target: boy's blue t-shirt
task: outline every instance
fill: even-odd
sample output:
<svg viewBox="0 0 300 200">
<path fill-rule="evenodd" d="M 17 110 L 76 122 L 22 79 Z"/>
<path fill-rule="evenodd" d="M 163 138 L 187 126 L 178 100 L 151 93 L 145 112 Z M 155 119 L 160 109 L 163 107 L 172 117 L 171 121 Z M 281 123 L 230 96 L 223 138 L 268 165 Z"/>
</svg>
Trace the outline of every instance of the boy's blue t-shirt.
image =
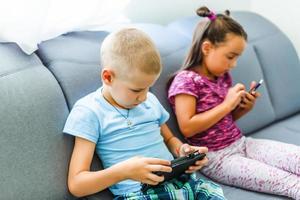
<svg viewBox="0 0 300 200">
<path fill-rule="evenodd" d="M 86 139 L 96 144 L 96 152 L 103 164 L 105 169 L 115 164 L 135 156 L 154 157 L 169 160 L 173 159 L 172 155 L 165 144 L 161 135 L 160 129 L 160 125 L 164 124 L 169 118 L 169 114 L 163 107 L 152 93 L 148 92 L 146 101 L 129 110 L 129 115 L 128 119 L 132 122 L 132 126 L 128 127 L 127 120 L 123 117 L 128 115 L 126 109 L 116 108 L 125 116 L 123 116 L 110 104 L 102 97 L 102 88 L 101 88 L 77 101 L 67 119 L 63 132 L 68 134 Z M 134 192 L 140 190 L 140 183 L 132 180 L 126 180 L 109 187 L 114 195 L 121 195 L 130 192 Z"/>
</svg>

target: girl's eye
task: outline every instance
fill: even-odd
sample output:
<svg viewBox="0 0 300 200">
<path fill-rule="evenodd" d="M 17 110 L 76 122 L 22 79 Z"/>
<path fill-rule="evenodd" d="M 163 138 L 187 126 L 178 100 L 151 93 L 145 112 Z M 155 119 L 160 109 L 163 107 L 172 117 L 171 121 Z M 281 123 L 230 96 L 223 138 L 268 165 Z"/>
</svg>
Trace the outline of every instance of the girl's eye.
<svg viewBox="0 0 300 200">
<path fill-rule="evenodd" d="M 231 60 L 235 58 L 231 56 L 227 56 L 227 58 Z"/>
</svg>

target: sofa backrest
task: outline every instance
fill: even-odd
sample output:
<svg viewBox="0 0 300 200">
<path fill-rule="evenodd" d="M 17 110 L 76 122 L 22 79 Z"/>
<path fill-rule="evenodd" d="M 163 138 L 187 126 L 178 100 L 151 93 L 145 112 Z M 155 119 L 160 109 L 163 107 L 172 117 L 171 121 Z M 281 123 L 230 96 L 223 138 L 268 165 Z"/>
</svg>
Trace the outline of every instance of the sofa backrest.
<svg viewBox="0 0 300 200">
<path fill-rule="evenodd" d="M 109 34 L 106 32 L 73 32 L 42 43 L 40 45 L 37 53 L 45 65 L 53 74 L 59 83 L 66 98 L 66 100 L 70 111 L 77 100 L 94 91 L 102 85 L 100 77 L 100 72 L 101 68 L 100 63 L 100 49 L 102 41 Z M 113 197 L 108 189 L 90 197 L 90 198 L 105 199 L 112 199 Z M 91 168 L 92 171 L 98 170 L 103 168 L 98 156 L 94 155 Z M 68 195 L 68 199 L 73 199 L 72 195 Z M 74 148 L 72 144 L 70 148 Z"/>
<path fill-rule="evenodd" d="M 0 161 L 0 199 L 6 200 L 15 199 L 37 200 L 46 199 L 64 199 L 67 194 L 66 181 L 67 171 L 73 139 L 61 134 L 64 123 L 69 112 L 65 100 L 64 96 L 58 83 L 49 70 L 43 66 L 41 62 L 35 54 L 29 56 L 24 54 L 15 44 L 6 44 L 0 43 L 0 53 L 1 57 L 0 64 Z"/>
</svg>

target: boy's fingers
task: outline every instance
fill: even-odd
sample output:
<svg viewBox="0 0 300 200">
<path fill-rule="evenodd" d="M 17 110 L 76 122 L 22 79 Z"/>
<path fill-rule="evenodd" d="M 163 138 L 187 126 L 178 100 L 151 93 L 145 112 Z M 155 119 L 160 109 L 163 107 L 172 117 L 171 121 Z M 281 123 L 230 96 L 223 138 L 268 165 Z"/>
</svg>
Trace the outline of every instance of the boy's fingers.
<svg viewBox="0 0 300 200">
<path fill-rule="evenodd" d="M 197 163 L 194 163 L 198 166 L 206 166 L 208 163 L 208 158 L 206 157 L 201 160 L 195 162 Z"/>
<path fill-rule="evenodd" d="M 147 162 L 150 164 L 164 165 L 168 166 L 172 163 L 170 161 L 156 158 L 146 158 Z"/>
<path fill-rule="evenodd" d="M 151 174 L 148 175 L 148 179 L 151 179 L 149 180 L 159 183 L 157 182 L 162 182 L 164 180 L 164 176 L 160 176 L 156 174 L 151 173 Z"/>
<path fill-rule="evenodd" d="M 193 152 L 193 150 L 190 145 L 186 144 L 182 144 L 181 149 L 183 149 L 184 153 L 188 153 Z"/>
<path fill-rule="evenodd" d="M 188 173 L 192 173 L 201 169 L 203 167 L 201 166 L 192 166 L 188 168 L 185 172 Z"/>
<path fill-rule="evenodd" d="M 156 185 L 160 182 L 157 181 L 154 181 L 148 178 L 149 179 L 147 179 L 142 182 L 150 185 Z"/>
<path fill-rule="evenodd" d="M 172 168 L 168 166 L 160 165 L 152 165 L 148 168 L 153 172 L 171 172 L 172 170 Z"/>
<path fill-rule="evenodd" d="M 203 153 L 207 153 L 208 152 L 208 148 L 206 147 L 198 147 L 198 152 Z"/>
</svg>

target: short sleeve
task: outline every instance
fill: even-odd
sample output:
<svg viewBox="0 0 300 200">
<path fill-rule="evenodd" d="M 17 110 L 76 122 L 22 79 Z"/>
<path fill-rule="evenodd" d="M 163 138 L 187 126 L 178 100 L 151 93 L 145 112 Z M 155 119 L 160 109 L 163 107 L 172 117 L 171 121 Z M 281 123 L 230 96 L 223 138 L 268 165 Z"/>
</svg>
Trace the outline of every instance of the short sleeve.
<svg viewBox="0 0 300 200">
<path fill-rule="evenodd" d="M 181 94 L 186 94 L 194 96 L 197 98 L 198 98 L 197 89 L 197 87 L 195 83 L 193 74 L 188 72 L 189 71 L 182 71 L 176 75 L 172 83 L 169 88 L 168 93 L 168 98 L 171 104 L 174 104 L 174 99 L 176 95 Z"/>
<path fill-rule="evenodd" d="M 159 122 L 159 125 L 161 125 L 165 123 L 166 123 L 169 118 L 170 115 L 169 114 L 166 110 L 161 104 L 155 95 L 149 92 L 148 95 L 149 100 L 150 100 L 155 108 L 156 112 L 158 113 L 159 119 L 158 118 Z"/>
<path fill-rule="evenodd" d="M 71 111 L 68 117 L 63 130 L 64 133 L 83 138 L 88 140 L 94 143 L 97 143 L 99 136 L 99 132 L 100 128 L 99 121 L 95 113 L 90 109 L 86 107 L 82 106 L 77 106 L 75 105 Z"/>
</svg>

